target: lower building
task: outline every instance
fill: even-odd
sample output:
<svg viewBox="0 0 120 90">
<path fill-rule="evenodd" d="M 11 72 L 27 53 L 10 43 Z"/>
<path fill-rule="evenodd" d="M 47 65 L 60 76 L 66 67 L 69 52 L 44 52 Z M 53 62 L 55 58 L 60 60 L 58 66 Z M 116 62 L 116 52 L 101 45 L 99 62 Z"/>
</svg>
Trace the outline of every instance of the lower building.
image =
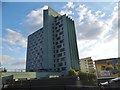
<svg viewBox="0 0 120 90">
<path fill-rule="evenodd" d="M 88 58 L 84 58 L 80 59 L 80 68 L 82 72 L 89 73 L 93 72 L 94 68 L 93 59 L 92 61 L 91 57 L 86 57 Z"/>
</svg>

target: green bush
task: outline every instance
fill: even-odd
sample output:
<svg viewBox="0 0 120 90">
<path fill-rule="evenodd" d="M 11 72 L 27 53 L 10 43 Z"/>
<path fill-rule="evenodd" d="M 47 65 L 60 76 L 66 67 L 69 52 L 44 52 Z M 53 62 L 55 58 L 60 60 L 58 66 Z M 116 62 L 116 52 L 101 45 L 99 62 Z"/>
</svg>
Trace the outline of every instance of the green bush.
<svg viewBox="0 0 120 90">
<path fill-rule="evenodd" d="M 77 72 L 73 69 L 71 67 L 68 73 L 68 76 L 77 76 L 78 74 L 78 72 Z"/>
</svg>

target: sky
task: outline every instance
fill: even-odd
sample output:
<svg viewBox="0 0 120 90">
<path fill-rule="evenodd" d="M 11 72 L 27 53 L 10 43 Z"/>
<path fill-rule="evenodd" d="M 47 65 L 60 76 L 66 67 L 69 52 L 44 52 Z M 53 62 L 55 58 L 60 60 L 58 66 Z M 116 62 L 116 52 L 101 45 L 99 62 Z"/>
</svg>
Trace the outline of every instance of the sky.
<svg viewBox="0 0 120 90">
<path fill-rule="evenodd" d="M 7 68 L 8 70 L 13 69 L 25 69 L 26 58 L 27 48 L 27 36 L 39 29 L 43 26 L 43 10 L 47 8 L 49 6 L 62 15 L 66 14 L 74 20 L 75 24 L 76 33 L 78 50 L 79 52 L 79 58 L 82 59 L 80 58 L 92 57 L 93 60 L 96 60 L 110 58 L 117 58 L 118 56 L 118 3 L 114 2 L 74 2 L 71 1 L 67 2 L 2 2 L 2 32 L 0 32 L 0 42 L 1 40 L 2 44 L 0 47 L 1 51 L 0 52 L 0 59 L 3 67 Z"/>
</svg>

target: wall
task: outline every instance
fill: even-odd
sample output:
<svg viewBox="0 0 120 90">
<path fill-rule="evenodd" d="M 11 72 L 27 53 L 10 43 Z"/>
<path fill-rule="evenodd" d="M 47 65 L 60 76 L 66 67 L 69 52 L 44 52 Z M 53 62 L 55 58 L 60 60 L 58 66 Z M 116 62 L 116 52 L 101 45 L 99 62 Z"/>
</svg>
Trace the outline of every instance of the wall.
<svg viewBox="0 0 120 90">
<path fill-rule="evenodd" d="M 2 78 L 0 76 L 0 90 L 2 89 Z"/>
<path fill-rule="evenodd" d="M 24 78 L 30 79 L 31 78 L 38 78 L 39 79 L 44 77 L 48 77 L 50 75 L 62 75 L 62 73 L 56 72 L 5 72 L 1 74 L 3 75 L 1 76 L 6 76 L 13 75 L 13 79 Z"/>
<path fill-rule="evenodd" d="M 2 83 L 6 84 L 12 81 L 13 79 L 13 75 L 9 75 L 7 76 L 3 76 L 2 79 Z"/>
</svg>

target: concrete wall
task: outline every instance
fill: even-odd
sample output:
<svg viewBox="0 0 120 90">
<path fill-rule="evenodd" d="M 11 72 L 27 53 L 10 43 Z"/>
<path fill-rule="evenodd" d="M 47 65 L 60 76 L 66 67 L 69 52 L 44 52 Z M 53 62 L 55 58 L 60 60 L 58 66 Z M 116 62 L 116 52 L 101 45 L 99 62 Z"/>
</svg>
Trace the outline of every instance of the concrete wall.
<svg viewBox="0 0 120 90">
<path fill-rule="evenodd" d="M 1 74 L 3 75 L 1 76 L 12 75 L 13 75 L 13 79 L 24 78 L 29 78 L 27 79 L 32 78 L 36 78 L 36 73 L 34 72 L 5 72 Z"/>
<path fill-rule="evenodd" d="M 57 72 L 6 72 L 2 73 L 2 76 L 6 76 L 13 75 L 13 79 L 26 78 L 28 79 L 35 78 L 39 79 L 45 77 L 49 77 L 51 75 L 60 75 L 58 76 L 63 75 L 61 73 Z"/>
<path fill-rule="evenodd" d="M 7 76 L 3 76 L 2 79 L 2 83 L 6 84 L 12 81 L 13 81 L 13 75 L 9 75 Z"/>
<path fill-rule="evenodd" d="M 0 90 L 2 89 L 2 78 L 0 76 Z"/>
</svg>

